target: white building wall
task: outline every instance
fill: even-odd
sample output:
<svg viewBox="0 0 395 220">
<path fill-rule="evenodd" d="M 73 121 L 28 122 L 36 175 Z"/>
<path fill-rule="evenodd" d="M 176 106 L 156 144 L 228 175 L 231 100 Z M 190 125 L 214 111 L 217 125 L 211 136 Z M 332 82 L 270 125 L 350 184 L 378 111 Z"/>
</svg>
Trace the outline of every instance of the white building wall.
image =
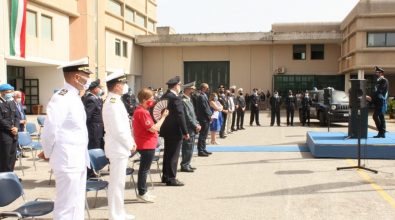
<svg viewBox="0 0 395 220">
<path fill-rule="evenodd" d="M 105 35 L 106 43 L 106 53 L 105 51 L 106 59 L 106 71 L 110 72 L 114 70 L 115 69 L 122 69 L 124 70 L 126 74 L 132 74 L 133 72 L 133 52 L 132 54 L 133 48 L 133 40 L 132 38 L 128 38 L 110 31 L 106 31 Z M 115 54 L 115 42 L 118 38 L 121 42 L 121 55 L 119 56 Z M 127 57 L 123 57 L 123 41 L 127 42 L 128 47 L 127 51 L 128 51 Z"/>
<path fill-rule="evenodd" d="M 43 112 L 46 112 L 46 107 L 52 96 L 54 92 L 54 91 L 58 90 L 62 88 L 64 84 L 64 79 L 62 70 L 55 67 L 27 67 L 25 70 L 25 78 L 28 79 L 39 79 L 39 91 L 40 105 L 43 105 Z"/>
<path fill-rule="evenodd" d="M 0 84 L 2 84 L 6 82 L 6 76 L 7 78 L 6 69 L 6 63 L 5 58 L 8 53 L 7 46 L 9 41 L 8 36 L 9 36 L 8 25 L 5 24 L 8 24 L 8 1 L 0 1 L 0 32 L 2 36 L 1 35 L 0 46 Z"/>
</svg>

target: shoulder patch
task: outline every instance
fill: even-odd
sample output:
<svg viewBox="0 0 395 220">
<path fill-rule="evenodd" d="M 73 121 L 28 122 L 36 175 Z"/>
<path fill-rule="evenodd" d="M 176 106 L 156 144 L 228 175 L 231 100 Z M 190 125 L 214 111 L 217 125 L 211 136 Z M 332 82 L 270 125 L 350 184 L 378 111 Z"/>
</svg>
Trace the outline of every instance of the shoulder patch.
<svg viewBox="0 0 395 220">
<path fill-rule="evenodd" d="M 110 102 L 113 103 L 117 102 L 116 101 L 116 98 L 112 97 L 111 99 L 110 97 Z"/>
<path fill-rule="evenodd" d="M 59 95 L 63 96 L 68 93 L 68 90 L 67 89 L 63 89 L 59 91 L 58 95 Z"/>
</svg>

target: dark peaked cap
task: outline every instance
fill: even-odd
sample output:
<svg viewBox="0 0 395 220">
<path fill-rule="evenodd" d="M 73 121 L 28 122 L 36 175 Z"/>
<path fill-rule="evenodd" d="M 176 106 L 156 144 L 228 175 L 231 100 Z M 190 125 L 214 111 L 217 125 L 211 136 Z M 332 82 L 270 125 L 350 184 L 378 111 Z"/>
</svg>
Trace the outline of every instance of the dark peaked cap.
<svg viewBox="0 0 395 220">
<path fill-rule="evenodd" d="M 64 73 L 71 72 L 81 71 L 88 74 L 91 74 L 94 73 L 89 70 L 89 61 L 88 57 L 86 57 L 81 59 L 73 61 L 72 61 L 66 64 L 59 67 L 58 68 L 59 70 L 61 67 Z"/>
<path fill-rule="evenodd" d="M 196 89 L 195 83 L 197 82 L 194 81 L 187 84 L 184 84 L 182 87 L 185 89 L 189 88 L 192 89 Z"/>
<path fill-rule="evenodd" d="M 100 79 L 98 79 L 94 81 L 90 84 L 89 89 L 90 90 L 94 89 L 95 88 L 100 86 Z"/>
<path fill-rule="evenodd" d="M 377 66 L 375 66 L 375 72 L 379 72 L 384 73 L 384 69 L 381 68 Z"/>
<path fill-rule="evenodd" d="M 170 79 L 166 82 L 167 85 L 172 86 L 178 84 L 180 81 L 180 77 L 178 76 L 176 76 Z"/>
</svg>

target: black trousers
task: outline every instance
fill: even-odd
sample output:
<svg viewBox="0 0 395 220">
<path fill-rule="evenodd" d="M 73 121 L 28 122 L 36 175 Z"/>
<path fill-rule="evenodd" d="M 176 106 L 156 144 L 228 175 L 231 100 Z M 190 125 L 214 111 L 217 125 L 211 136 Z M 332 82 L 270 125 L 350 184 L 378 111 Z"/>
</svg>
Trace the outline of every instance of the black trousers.
<svg viewBox="0 0 395 220">
<path fill-rule="evenodd" d="M 382 108 L 375 108 L 373 115 L 373 119 L 375 123 L 376 127 L 379 132 L 379 134 L 384 134 L 386 129 L 386 124 L 384 114 L 382 110 Z"/>
<path fill-rule="evenodd" d="M 250 121 L 250 125 L 252 125 L 254 121 L 254 117 L 255 119 L 256 125 L 260 125 L 259 118 L 259 108 L 257 107 L 252 107 L 251 110 Z"/>
<path fill-rule="evenodd" d="M 237 110 L 237 125 L 236 123 L 237 129 L 239 129 L 243 128 L 244 120 L 244 113 L 246 113 L 242 110 Z"/>
<path fill-rule="evenodd" d="M 140 162 L 138 174 L 137 188 L 138 188 L 139 195 L 144 195 L 147 191 L 147 183 L 146 185 L 147 176 L 149 172 L 155 153 L 155 149 L 151 149 L 153 150 L 140 150 L 138 151 L 140 155 Z"/>
<path fill-rule="evenodd" d="M 208 135 L 210 122 L 208 121 L 199 121 L 201 128 L 198 139 L 197 148 L 198 148 L 198 152 L 201 152 L 206 151 L 206 140 Z"/>
<path fill-rule="evenodd" d="M 181 147 L 182 143 L 182 139 L 176 139 L 168 138 L 164 137 L 164 145 L 163 166 L 163 176 L 162 178 L 166 181 L 170 181 L 176 179 L 178 161 Z"/>
<path fill-rule="evenodd" d="M 278 125 L 280 125 L 280 111 L 279 109 L 277 110 L 271 110 L 271 124 L 269 125 L 274 125 L 275 119 L 276 119 L 277 126 Z"/>
<path fill-rule="evenodd" d="M 225 132 L 227 117 L 228 114 L 224 113 L 222 113 L 222 121 L 221 128 L 219 133 L 220 137 L 224 137 L 225 133 Z"/>
<path fill-rule="evenodd" d="M 310 126 L 310 110 L 308 109 L 302 109 L 302 114 L 303 118 L 302 123 L 303 127 L 307 122 L 308 126 Z"/>
<path fill-rule="evenodd" d="M 288 108 L 286 112 L 287 116 L 287 125 L 290 125 L 290 123 L 293 127 L 294 112 L 295 111 L 294 108 L 289 108 L 289 110 Z"/>
<path fill-rule="evenodd" d="M 235 130 L 236 117 L 237 113 L 236 112 L 238 111 L 234 111 L 233 110 L 232 115 L 231 130 Z"/>
<path fill-rule="evenodd" d="M 88 149 L 91 149 L 100 148 L 104 150 L 104 124 L 102 123 L 89 123 L 87 126 L 88 130 L 88 134 L 89 140 L 88 145 Z"/>
<path fill-rule="evenodd" d="M 18 144 L 17 139 L 13 137 L 7 132 L 7 134 L 3 133 L 0 134 L 0 172 L 10 172 L 14 171 L 15 164 L 16 160 L 16 152 Z"/>
<path fill-rule="evenodd" d="M 189 140 L 183 140 L 182 147 L 181 152 L 182 150 L 182 160 L 180 164 L 181 168 L 187 169 L 190 168 L 191 165 L 190 165 L 193 154 L 194 147 L 195 141 L 195 133 L 191 131 Z"/>
</svg>

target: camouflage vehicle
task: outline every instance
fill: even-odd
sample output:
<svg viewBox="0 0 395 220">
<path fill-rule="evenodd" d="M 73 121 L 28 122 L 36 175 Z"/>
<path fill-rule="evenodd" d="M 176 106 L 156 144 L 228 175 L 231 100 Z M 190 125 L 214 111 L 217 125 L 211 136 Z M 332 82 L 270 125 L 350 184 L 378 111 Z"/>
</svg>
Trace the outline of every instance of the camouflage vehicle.
<svg viewBox="0 0 395 220">
<path fill-rule="evenodd" d="M 343 91 L 335 90 L 331 87 L 321 90 L 314 90 L 308 91 L 310 96 L 312 100 L 312 104 L 310 108 L 310 119 L 318 119 L 321 127 L 327 125 L 329 119 L 331 123 L 334 122 L 348 122 L 349 116 L 350 116 L 349 109 L 349 98 L 347 94 Z M 299 109 L 299 117 L 301 123 L 302 121 L 302 112 L 300 107 Z"/>
</svg>

